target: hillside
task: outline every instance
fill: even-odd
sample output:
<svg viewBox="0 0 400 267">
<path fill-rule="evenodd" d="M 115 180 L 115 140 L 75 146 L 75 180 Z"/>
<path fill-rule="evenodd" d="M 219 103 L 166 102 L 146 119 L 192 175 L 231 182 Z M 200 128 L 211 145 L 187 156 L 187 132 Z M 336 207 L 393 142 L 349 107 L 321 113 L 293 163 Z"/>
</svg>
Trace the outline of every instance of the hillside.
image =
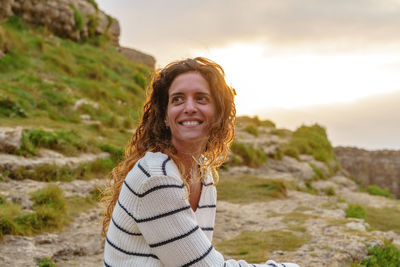
<svg viewBox="0 0 400 267">
<path fill-rule="evenodd" d="M 122 56 L 103 34 L 78 42 L 58 37 L 47 31 L 45 27 L 33 27 L 24 23 L 20 17 L 12 16 L 0 26 L 0 147 L 0 266 L 98 266 L 102 264 L 103 240 L 100 234 L 101 209 L 98 202 L 107 173 L 119 160 L 136 124 L 152 70 Z M 304 266 L 397 266 L 400 262 L 400 203 L 388 192 L 378 187 L 361 188 L 341 168 L 324 128 L 319 125 L 303 126 L 293 131 L 276 128 L 273 122 L 256 118 L 239 117 L 237 127 L 237 134 L 229 159 L 220 171 L 218 191 L 217 216 L 213 244 L 228 258 L 245 259 L 252 262 L 262 262 L 269 258 L 279 261 L 292 261 Z"/>
</svg>

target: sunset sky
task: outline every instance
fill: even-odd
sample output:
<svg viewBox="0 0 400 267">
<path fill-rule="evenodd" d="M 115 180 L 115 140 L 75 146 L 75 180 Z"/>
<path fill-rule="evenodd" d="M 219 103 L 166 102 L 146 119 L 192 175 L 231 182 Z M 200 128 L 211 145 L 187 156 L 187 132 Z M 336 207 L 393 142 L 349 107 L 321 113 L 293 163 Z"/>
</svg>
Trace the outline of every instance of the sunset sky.
<svg viewBox="0 0 400 267">
<path fill-rule="evenodd" d="M 156 0 L 138 1 L 116 0 L 97 0 L 101 9 L 119 20 L 121 28 L 120 45 L 134 48 L 155 56 L 159 68 L 173 60 L 203 55 L 222 65 L 226 71 L 228 81 L 237 91 L 237 114 L 257 115 L 261 118 L 270 118 L 280 127 L 294 129 L 304 123 L 308 124 L 317 122 L 325 126 L 334 145 L 352 145 L 370 149 L 388 148 L 400 149 L 400 23 L 400 0 L 306 0 L 252 0 L 242 1 L 236 0 L 200 1 Z"/>
</svg>

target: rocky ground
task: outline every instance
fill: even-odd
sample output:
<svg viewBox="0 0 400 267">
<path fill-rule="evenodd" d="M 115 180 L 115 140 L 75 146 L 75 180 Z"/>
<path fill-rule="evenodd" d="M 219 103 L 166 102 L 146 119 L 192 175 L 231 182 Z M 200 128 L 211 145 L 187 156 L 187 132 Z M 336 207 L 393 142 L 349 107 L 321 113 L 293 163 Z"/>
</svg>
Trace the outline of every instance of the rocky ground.
<svg viewBox="0 0 400 267">
<path fill-rule="evenodd" d="M 400 207 L 400 201 L 361 193 L 354 182 L 340 173 L 326 180 L 313 181 L 311 186 L 322 193 L 329 188 L 334 188 L 335 194 L 330 197 L 323 193 L 313 194 L 289 189 L 287 198 L 266 202 L 257 202 L 245 204 L 235 204 L 224 201 L 217 202 L 217 214 L 213 244 L 233 238 L 242 231 L 263 231 L 289 229 L 296 227 L 303 227 L 307 242 L 296 251 L 275 251 L 264 257 L 280 261 L 291 261 L 303 266 L 345 266 L 354 261 L 363 259 L 367 255 L 368 245 L 383 245 L 383 239 L 390 239 L 396 246 L 400 247 L 400 235 L 392 231 L 370 231 L 370 227 L 364 220 L 345 218 L 346 203 L 354 203 L 381 208 L 386 207 Z M 103 240 L 100 234 L 100 207 L 99 206 L 77 216 L 72 223 L 59 232 L 44 233 L 34 236 L 22 236 L 6 235 L 0 243 L 0 266 L 36 266 L 42 258 L 52 258 L 59 266 L 102 266 Z M 302 155 L 299 161 L 286 156 L 281 160 L 269 160 L 262 168 L 234 167 L 221 172 L 221 176 L 244 174 L 251 174 L 264 178 L 277 178 L 296 184 L 300 188 L 305 188 L 304 182 L 311 179 L 313 172 L 309 162 L 322 165 L 306 155 Z M 4 179 L 0 184 L 0 194 L 10 201 L 21 204 L 24 209 L 30 209 L 32 205 L 28 194 L 47 185 L 48 183 L 29 180 L 16 181 L 11 179 Z M 54 182 L 63 190 L 66 197 L 89 195 L 94 187 L 104 184 L 104 179 L 94 179 L 89 181 L 77 180 L 70 182 Z M 8 162 L 13 158 L 15 164 L 28 164 L 28 160 L 34 163 L 45 159 L 72 163 L 69 159 L 59 155 L 53 158 L 44 152 L 41 158 L 23 159 L 17 156 L 4 153 L 0 154 L 1 162 Z M 259 146 L 271 146 L 280 140 L 266 139 Z M 95 155 L 91 160 L 105 155 Z M 296 217 L 300 212 L 301 218 Z"/>
</svg>

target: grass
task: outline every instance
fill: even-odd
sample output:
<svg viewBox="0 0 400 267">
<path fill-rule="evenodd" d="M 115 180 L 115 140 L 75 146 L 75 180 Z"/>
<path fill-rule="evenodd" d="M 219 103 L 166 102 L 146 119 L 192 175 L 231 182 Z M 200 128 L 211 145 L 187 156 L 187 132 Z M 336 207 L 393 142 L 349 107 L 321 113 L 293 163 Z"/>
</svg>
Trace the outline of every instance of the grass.
<svg viewBox="0 0 400 267">
<path fill-rule="evenodd" d="M 313 170 L 314 171 L 313 180 L 318 180 L 323 179 L 323 180 L 327 179 L 327 178 L 324 172 L 314 164 L 310 163 L 309 164 Z"/>
<path fill-rule="evenodd" d="M 297 231 L 295 233 L 285 230 L 274 230 L 272 231 L 264 231 L 260 232 L 244 231 L 232 239 L 223 241 L 216 245 L 216 249 L 218 250 L 227 256 L 238 260 L 241 259 L 251 262 L 257 263 L 266 261 L 267 254 L 277 250 L 288 251 L 293 251 L 299 248 L 309 240 L 309 236 Z"/>
<path fill-rule="evenodd" d="M 377 208 L 367 206 L 364 207 L 365 211 L 365 220 L 372 228 L 383 231 L 388 231 L 392 230 L 398 234 L 400 234 L 400 208 L 389 207 Z"/>
<path fill-rule="evenodd" d="M 276 127 L 275 123 L 270 120 L 260 120 L 258 117 L 258 116 L 251 117 L 247 116 L 239 116 L 241 117 L 237 117 L 237 124 L 241 126 L 248 125 L 258 126 L 262 126 L 274 128 Z"/>
<path fill-rule="evenodd" d="M 46 148 L 58 151 L 66 155 L 76 155 L 82 152 L 88 152 L 89 148 L 88 141 L 83 140 L 79 134 L 75 131 L 67 131 L 63 130 L 47 131 L 43 129 L 39 128 L 40 129 L 27 129 L 23 130 L 22 135 L 22 144 L 21 148 L 17 152 L 18 155 L 28 156 L 37 155 L 38 153 L 37 148 Z M 93 146 L 91 150 L 94 151 Z"/>
<path fill-rule="evenodd" d="M 57 266 L 53 261 L 51 258 L 45 258 L 41 259 L 38 263 L 38 267 L 57 267 Z"/>
<path fill-rule="evenodd" d="M 376 195 L 386 197 L 392 199 L 394 199 L 394 195 L 389 192 L 388 188 L 382 188 L 376 185 L 371 185 L 366 188 L 361 187 L 360 189 L 362 192 L 366 192 L 372 195 Z"/>
<path fill-rule="evenodd" d="M 125 131 L 129 126 L 135 125 L 141 114 L 141 109 L 145 96 L 145 91 L 153 71 L 144 66 L 133 62 L 125 58 L 108 42 L 87 42 L 79 43 L 57 37 L 40 27 L 31 27 L 24 23 L 21 18 L 13 16 L 5 23 L 0 24 L 0 45 L 7 46 L 9 51 L 0 61 L 0 124 L 6 126 L 23 125 L 28 128 L 39 129 L 44 126 L 55 131 L 62 131 L 69 132 L 73 130 L 88 140 L 110 144 L 117 147 L 124 147 L 132 134 Z M 77 110 L 73 109 L 74 104 L 83 97 L 98 104 L 99 108 L 82 107 Z M 95 127 L 82 124 L 80 118 L 81 114 L 89 114 L 93 120 L 100 121 L 101 126 Z M 89 150 L 97 145 L 87 147 Z"/>
<path fill-rule="evenodd" d="M 293 134 L 288 144 L 283 147 L 284 154 L 292 157 L 299 158 L 299 154 L 306 154 L 313 155 L 316 160 L 323 162 L 326 164 L 332 174 L 340 167 L 337 161 L 334 153 L 333 148 L 327 136 L 326 131 L 323 127 L 317 124 L 315 124 L 311 126 L 306 126 L 304 125 L 298 128 Z"/>
<path fill-rule="evenodd" d="M 231 147 L 231 151 L 239 158 L 239 163 L 240 165 L 244 165 L 255 168 L 260 167 L 267 161 L 267 157 L 262 149 L 263 148 L 255 148 L 251 145 L 235 141 Z"/>
<path fill-rule="evenodd" d="M 269 201 L 269 200 L 286 198 L 287 194 L 287 187 L 291 186 L 284 183 L 284 181 L 276 179 L 266 179 L 253 176 L 249 175 L 239 175 L 235 176 L 228 176 L 230 177 L 221 176 L 218 185 L 218 199 L 226 201 L 233 203 L 245 203 Z"/>
<path fill-rule="evenodd" d="M 298 211 L 294 211 L 284 215 L 283 219 L 282 217 L 282 222 L 287 223 L 294 223 L 298 225 L 304 224 L 308 219 L 316 218 L 316 216 L 314 215 L 303 213 Z"/>
<path fill-rule="evenodd" d="M 0 205 L 0 210 L 1 214 L 0 221 L 0 239 L 4 234 L 25 235 L 32 235 L 55 230 L 61 230 L 64 226 L 69 224 L 73 219 L 73 215 L 83 212 L 91 208 L 96 204 L 96 200 L 94 194 L 91 195 L 85 198 L 77 197 L 70 199 L 65 199 L 63 192 L 57 185 L 49 185 L 32 193 L 31 198 L 34 203 L 32 212 L 21 212 L 21 207 L 17 204 L 3 201 Z"/>
<path fill-rule="evenodd" d="M 346 210 L 345 209 L 346 217 L 347 218 L 355 218 L 364 219 L 366 214 L 365 215 L 365 210 L 363 206 L 356 204 L 349 204 Z"/>
<path fill-rule="evenodd" d="M 29 170 L 24 167 L 20 167 L 13 171 L 8 171 L 8 176 L 12 179 L 17 180 L 30 179 L 38 181 L 50 182 L 55 181 L 72 181 L 78 179 L 85 180 L 93 178 L 102 177 L 110 171 L 117 163 L 110 158 L 101 158 L 94 161 L 85 163 L 81 163 L 80 165 L 75 167 L 71 167 L 67 165 L 60 166 L 55 164 L 48 164 L 40 165 L 33 169 Z"/>
<path fill-rule="evenodd" d="M 259 132 L 257 126 L 253 125 L 248 125 L 243 129 L 246 133 L 247 132 L 251 134 L 256 137 L 260 136 L 259 135 Z"/>
</svg>

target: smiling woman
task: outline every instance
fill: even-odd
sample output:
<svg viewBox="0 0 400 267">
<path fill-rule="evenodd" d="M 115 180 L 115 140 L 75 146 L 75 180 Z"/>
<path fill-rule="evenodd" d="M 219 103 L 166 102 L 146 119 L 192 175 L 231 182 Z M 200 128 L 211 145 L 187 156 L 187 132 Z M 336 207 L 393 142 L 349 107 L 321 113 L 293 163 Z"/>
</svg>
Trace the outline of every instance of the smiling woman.
<svg viewBox="0 0 400 267">
<path fill-rule="evenodd" d="M 104 199 L 107 205 L 103 226 L 103 232 L 106 236 L 104 259 L 104 266 L 254 266 L 243 261 L 227 260 L 212 246 L 211 242 L 213 234 L 216 204 L 216 184 L 218 180 L 217 168 L 225 161 L 234 135 L 235 115 L 234 90 L 225 83 L 223 68 L 204 57 L 174 62 L 157 72 L 151 84 L 151 93 L 145 105 L 142 119 L 126 150 L 125 159 L 112 171 L 112 178 Z M 298 266 L 294 264 L 281 265 L 272 261 L 257 266 Z"/>
</svg>

